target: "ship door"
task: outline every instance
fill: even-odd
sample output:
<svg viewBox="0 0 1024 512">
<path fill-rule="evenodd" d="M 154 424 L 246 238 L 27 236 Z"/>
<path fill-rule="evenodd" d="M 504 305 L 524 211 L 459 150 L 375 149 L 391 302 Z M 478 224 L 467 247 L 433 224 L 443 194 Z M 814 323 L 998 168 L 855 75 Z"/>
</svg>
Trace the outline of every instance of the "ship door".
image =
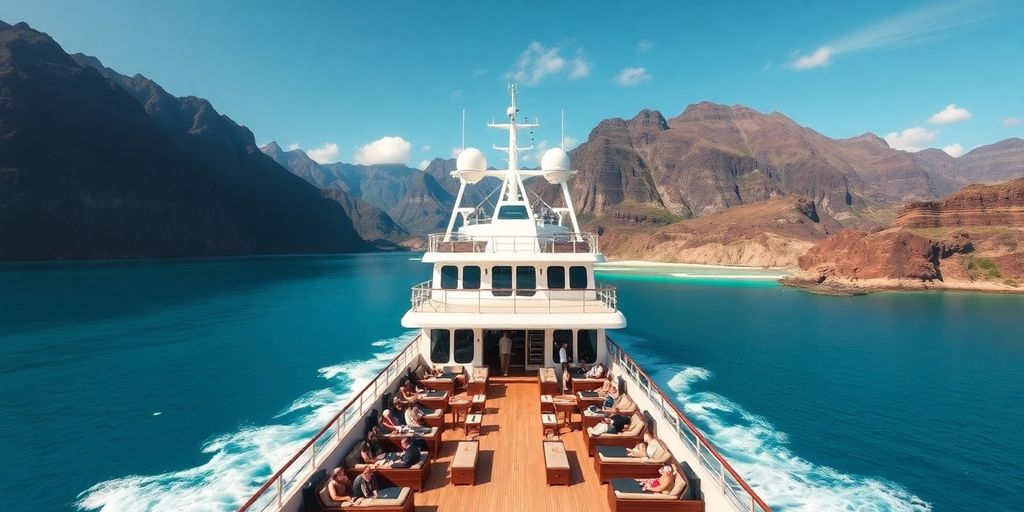
<svg viewBox="0 0 1024 512">
<path fill-rule="evenodd" d="M 498 329 L 484 330 L 483 343 L 483 363 L 492 369 L 492 375 L 500 368 L 499 349 L 498 342 L 505 330 Z M 512 343 L 512 353 L 510 361 L 510 369 L 516 372 L 522 372 L 526 370 L 526 348 L 527 331 L 521 330 L 508 330 Z M 543 337 L 543 331 L 539 331 Z"/>
</svg>

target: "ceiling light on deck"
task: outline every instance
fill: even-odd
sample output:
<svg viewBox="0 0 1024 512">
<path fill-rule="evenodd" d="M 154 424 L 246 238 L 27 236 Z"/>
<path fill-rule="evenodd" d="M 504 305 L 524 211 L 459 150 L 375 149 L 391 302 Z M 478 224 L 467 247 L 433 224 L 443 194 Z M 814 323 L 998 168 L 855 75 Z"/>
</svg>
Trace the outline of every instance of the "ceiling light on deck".
<svg viewBox="0 0 1024 512">
<path fill-rule="evenodd" d="M 456 164 L 456 171 L 450 173 L 455 177 L 457 177 L 470 184 L 474 184 L 480 181 L 484 176 L 484 172 L 487 168 L 487 162 L 482 152 L 475 148 L 465 148 L 458 156 Z"/>
</svg>

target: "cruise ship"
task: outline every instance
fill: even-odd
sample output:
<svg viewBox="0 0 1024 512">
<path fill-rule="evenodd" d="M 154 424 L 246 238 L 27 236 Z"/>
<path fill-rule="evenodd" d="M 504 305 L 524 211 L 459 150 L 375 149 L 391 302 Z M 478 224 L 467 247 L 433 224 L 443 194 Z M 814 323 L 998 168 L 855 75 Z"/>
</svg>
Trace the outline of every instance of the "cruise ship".
<svg viewBox="0 0 1024 512">
<path fill-rule="evenodd" d="M 519 156 L 533 148 L 517 144 L 518 131 L 537 128 L 536 122 L 520 122 L 516 86 L 511 84 L 505 120 L 487 126 L 508 132 L 508 145 L 493 148 L 507 154 L 507 169 L 492 169 L 479 149 L 463 148 L 450 175 L 461 183 L 446 232 L 430 235 L 422 261 L 433 266 L 429 280 L 411 287 L 411 305 L 400 324 L 419 333 L 366 387 L 359 391 L 240 507 L 238 512 L 329 510 L 420 511 L 762 511 L 771 510 L 639 364 L 609 336 L 627 325 L 613 287 L 596 282 L 595 265 L 603 261 L 596 234 L 581 232 L 567 184 L 575 173 L 563 148 L 551 148 L 542 155 L 539 169 L 520 169 Z M 467 186 L 495 186 L 493 207 L 463 206 Z M 560 190 L 563 207 L 551 207 L 525 185 L 541 179 Z"/>
</svg>

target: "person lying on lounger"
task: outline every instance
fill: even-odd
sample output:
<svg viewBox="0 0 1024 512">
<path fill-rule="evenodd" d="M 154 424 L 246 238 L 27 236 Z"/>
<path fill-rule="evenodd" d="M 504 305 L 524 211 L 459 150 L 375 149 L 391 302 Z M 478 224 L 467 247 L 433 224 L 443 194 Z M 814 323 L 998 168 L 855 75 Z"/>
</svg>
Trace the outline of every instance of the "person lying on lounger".
<svg viewBox="0 0 1024 512">
<path fill-rule="evenodd" d="M 643 433 L 643 440 L 635 446 L 627 449 L 627 455 L 630 457 L 648 459 L 652 459 L 657 449 L 657 445 L 653 441 L 653 436 L 648 432 Z"/>
<path fill-rule="evenodd" d="M 644 491 L 655 493 L 660 493 L 669 489 L 673 486 L 674 480 L 674 475 L 671 466 L 665 465 L 660 468 L 659 471 L 660 476 L 658 478 L 648 479 L 638 479 L 636 480 L 642 487 Z"/>
</svg>

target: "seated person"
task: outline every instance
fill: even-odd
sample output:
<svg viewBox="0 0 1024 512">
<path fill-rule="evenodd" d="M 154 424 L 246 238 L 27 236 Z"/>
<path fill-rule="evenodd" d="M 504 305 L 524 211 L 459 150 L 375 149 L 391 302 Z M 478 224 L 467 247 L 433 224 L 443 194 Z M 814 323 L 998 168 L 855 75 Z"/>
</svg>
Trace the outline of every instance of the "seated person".
<svg viewBox="0 0 1024 512">
<path fill-rule="evenodd" d="M 357 504 L 362 500 L 353 498 L 352 494 L 353 490 L 352 485 L 342 468 L 335 468 L 332 473 L 331 477 L 327 484 L 328 495 L 333 502 L 340 505 L 346 503 L 353 504 Z"/>
<path fill-rule="evenodd" d="M 392 406 L 390 410 L 392 420 L 398 425 L 406 425 L 405 416 L 405 411 L 409 404 L 403 401 L 401 398 L 396 396 L 392 401 Z"/>
<path fill-rule="evenodd" d="M 390 410 L 385 409 L 382 413 L 379 424 L 385 434 L 397 433 L 404 426 L 397 423 L 393 418 Z"/>
<path fill-rule="evenodd" d="M 605 367 L 600 363 L 598 363 L 593 366 L 586 372 L 585 377 L 589 379 L 599 379 L 605 377 Z"/>
<path fill-rule="evenodd" d="M 572 376 L 568 366 L 566 365 L 563 370 L 562 380 L 563 384 L 563 393 L 571 394 L 572 384 Z"/>
<path fill-rule="evenodd" d="M 366 464 L 370 464 L 378 462 L 383 458 L 384 454 L 380 444 L 377 432 L 371 429 L 367 435 L 360 453 L 361 460 Z"/>
<path fill-rule="evenodd" d="M 406 437 L 401 439 L 401 446 L 403 450 L 397 459 L 388 461 L 382 464 L 383 467 L 400 468 L 409 468 L 420 462 L 421 454 L 419 450 L 414 444 L 410 438 Z"/>
<path fill-rule="evenodd" d="M 404 402 L 408 403 L 412 403 L 416 401 L 418 393 L 420 389 L 412 380 L 407 380 L 405 385 L 401 386 L 400 389 L 401 398 Z"/>
<path fill-rule="evenodd" d="M 613 408 L 610 416 L 606 418 L 600 423 L 588 428 L 588 433 L 592 436 L 599 436 L 605 434 L 617 434 L 623 431 L 630 423 L 630 418 L 624 415 L 619 414 L 617 409 Z"/>
<path fill-rule="evenodd" d="M 658 478 L 646 479 L 636 479 L 637 483 L 639 483 L 644 491 L 655 493 L 660 493 L 671 489 L 674 483 L 674 476 L 672 468 L 670 465 L 665 465 L 660 468 L 659 471 L 660 476 Z"/>
<path fill-rule="evenodd" d="M 657 444 L 653 443 L 653 436 L 648 432 L 643 433 L 643 440 L 635 446 L 627 449 L 627 455 L 634 458 L 653 459 L 658 447 Z"/>
<path fill-rule="evenodd" d="M 366 466 L 360 475 L 356 476 L 352 484 L 352 496 L 354 499 L 367 498 L 375 498 L 378 494 L 378 485 L 375 473 L 375 469 L 371 466 Z"/>
<path fill-rule="evenodd" d="M 416 406 L 405 407 L 404 416 L 406 425 L 411 428 L 423 428 L 428 426 L 422 423 L 423 411 Z"/>
<path fill-rule="evenodd" d="M 598 395 L 602 397 L 607 397 L 611 396 L 613 400 L 618 395 L 618 391 L 614 381 L 612 377 L 608 376 L 604 381 L 601 386 L 597 391 Z"/>
</svg>

